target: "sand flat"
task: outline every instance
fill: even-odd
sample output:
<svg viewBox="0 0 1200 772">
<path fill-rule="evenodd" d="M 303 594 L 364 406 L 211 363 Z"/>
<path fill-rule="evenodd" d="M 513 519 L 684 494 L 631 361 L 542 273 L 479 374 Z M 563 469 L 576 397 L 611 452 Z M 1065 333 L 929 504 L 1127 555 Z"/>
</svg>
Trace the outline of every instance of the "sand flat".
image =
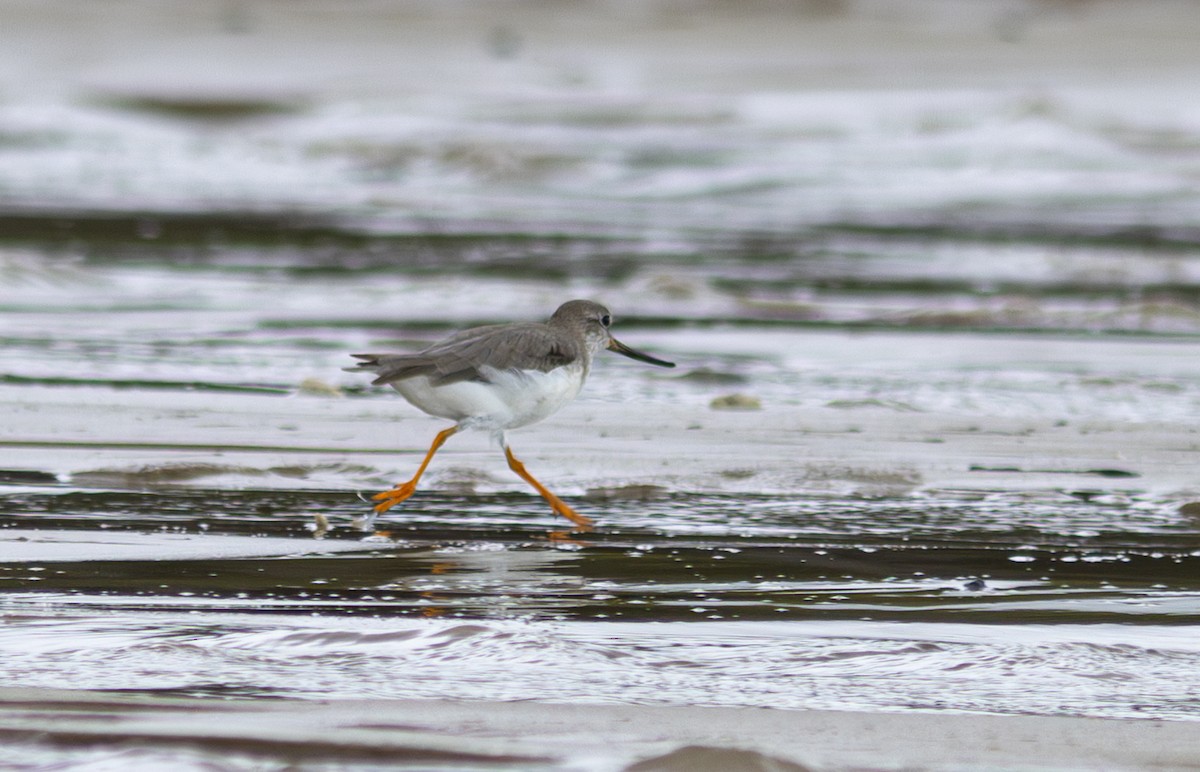
<svg viewBox="0 0 1200 772">
<path fill-rule="evenodd" d="M 265 759 L 284 759 L 300 753 L 312 763 L 330 757 L 346 761 L 388 758 L 390 768 L 421 768 L 442 762 L 457 769 L 544 768 L 602 770 L 765 769 L 809 769 L 952 770 L 1036 769 L 1191 770 L 1200 756 L 1200 736 L 1189 723 L 1079 719 L 1056 717 L 867 713 L 538 703 L 338 700 L 319 702 L 221 702 L 10 688 L 0 690 L 0 730 L 10 738 L 34 742 L 48 758 L 59 748 L 91 738 L 148 752 L 194 744 L 201 756 L 248 752 Z"/>
</svg>

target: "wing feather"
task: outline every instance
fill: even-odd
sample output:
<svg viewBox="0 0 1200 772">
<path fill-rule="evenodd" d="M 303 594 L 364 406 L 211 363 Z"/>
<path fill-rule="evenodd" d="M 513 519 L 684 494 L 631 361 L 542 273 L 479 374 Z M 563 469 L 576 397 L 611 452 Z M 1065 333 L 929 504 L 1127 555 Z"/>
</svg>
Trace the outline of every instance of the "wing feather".
<svg viewBox="0 0 1200 772">
<path fill-rule="evenodd" d="M 545 372 L 567 365 L 579 358 L 583 353 L 575 340 L 539 322 L 515 325 L 495 325 L 464 330 L 415 354 L 354 354 L 361 361 L 354 369 L 373 371 L 377 376 L 372 384 L 383 385 L 418 376 L 428 376 L 435 386 L 468 380 L 488 381 L 486 370 L 537 370 Z"/>
</svg>

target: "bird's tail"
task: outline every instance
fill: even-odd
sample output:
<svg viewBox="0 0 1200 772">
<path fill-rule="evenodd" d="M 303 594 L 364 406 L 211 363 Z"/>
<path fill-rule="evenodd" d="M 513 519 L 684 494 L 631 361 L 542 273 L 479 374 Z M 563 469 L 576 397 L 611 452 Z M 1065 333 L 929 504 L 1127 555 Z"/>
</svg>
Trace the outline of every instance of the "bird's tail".
<svg viewBox="0 0 1200 772">
<path fill-rule="evenodd" d="M 367 371 L 376 372 L 381 368 L 380 357 L 383 355 L 375 354 L 351 354 L 353 358 L 361 360 L 352 367 L 342 368 L 347 372 L 358 372 Z"/>
</svg>

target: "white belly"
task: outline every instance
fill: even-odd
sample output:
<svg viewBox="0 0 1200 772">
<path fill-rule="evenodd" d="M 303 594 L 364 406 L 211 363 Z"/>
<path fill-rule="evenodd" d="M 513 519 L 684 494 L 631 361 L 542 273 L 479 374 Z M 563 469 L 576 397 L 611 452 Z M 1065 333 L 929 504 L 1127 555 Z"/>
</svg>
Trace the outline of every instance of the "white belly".
<svg viewBox="0 0 1200 772">
<path fill-rule="evenodd" d="M 526 371 L 521 372 L 488 370 L 484 373 L 490 382 L 464 381 L 434 387 L 426 376 L 418 376 L 391 384 L 407 401 L 428 414 L 453 420 L 467 428 L 477 428 L 494 431 L 516 428 L 540 421 L 563 407 L 576 397 L 582 386 L 585 374 L 581 366 L 566 366 L 548 372 Z"/>
</svg>

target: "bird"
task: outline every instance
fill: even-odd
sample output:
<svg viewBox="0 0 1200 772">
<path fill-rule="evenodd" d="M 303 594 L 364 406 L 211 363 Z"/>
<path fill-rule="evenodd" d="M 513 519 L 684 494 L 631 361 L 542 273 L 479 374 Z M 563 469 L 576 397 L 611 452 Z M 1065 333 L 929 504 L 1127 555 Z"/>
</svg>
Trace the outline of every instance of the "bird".
<svg viewBox="0 0 1200 772">
<path fill-rule="evenodd" d="M 456 422 L 438 433 L 412 478 L 374 496 L 372 519 L 411 497 L 434 455 L 450 437 L 462 430 L 488 431 L 504 452 L 509 468 L 537 491 L 557 513 L 583 531 L 593 530 L 594 521 L 576 512 L 531 475 L 509 446 L 505 432 L 541 421 L 571 402 L 579 393 L 589 373 L 595 354 L 605 349 L 653 365 L 671 369 L 676 364 L 630 348 L 611 336 L 612 314 L 603 304 L 589 300 L 571 300 L 560 305 L 547 322 L 522 322 L 475 327 L 460 331 L 413 354 L 351 354 L 360 362 L 346 371 L 374 373 L 373 385 L 389 385 L 414 406 L 427 414 Z"/>
</svg>

